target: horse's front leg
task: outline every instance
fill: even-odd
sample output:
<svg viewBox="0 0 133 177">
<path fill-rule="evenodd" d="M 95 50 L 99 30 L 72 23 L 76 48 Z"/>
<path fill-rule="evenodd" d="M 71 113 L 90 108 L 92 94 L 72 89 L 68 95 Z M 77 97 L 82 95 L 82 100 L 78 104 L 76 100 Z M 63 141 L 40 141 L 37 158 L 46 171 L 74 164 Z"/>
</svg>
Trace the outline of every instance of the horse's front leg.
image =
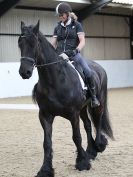
<svg viewBox="0 0 133 177">
<path fill-rule="evenodd" d="M 79 123 L 79 112 L 75 112 L 73 116 L 72 115 L 71 123 L 73 131 L 73 140 L 77 148 L 77 153 L 76 166 L 75 164 L 76 169 L 81 170 L 79 171 L 85 170 L 89 170 L 91 166 L 89 162 L 88 157 L 86 151 L 85 152 L 82 146 L 82 140 L 80 132 Z"/>
<path fill-rule="evenodd" d="M 41 110 L 39 113 L 39 118 L 44 131 L 44 141 L 43 145 L 44 149 L 44 159 L 43 164 L 41 168 L 36 177 L 54 177 L 54 170 L 52 166 L 52 157 L 53 159 L 52 150 L 52 125 L 54 118 L 54 117 L 50 115 L 51 116 L 45 115 Z"/>
</svg>

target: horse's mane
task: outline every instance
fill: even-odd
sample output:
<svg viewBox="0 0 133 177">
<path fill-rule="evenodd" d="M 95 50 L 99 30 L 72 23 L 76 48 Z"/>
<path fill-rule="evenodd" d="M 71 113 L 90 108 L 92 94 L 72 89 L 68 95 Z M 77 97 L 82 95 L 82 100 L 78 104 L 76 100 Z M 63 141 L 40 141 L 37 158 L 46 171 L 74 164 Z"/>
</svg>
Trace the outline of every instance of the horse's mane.
<svg viewBox="0 0 133 177">
<path fill-rule="evenodd" d="M 46 53 L 47 53 L 47 57 L 49 58 L 53 57 L 52 58 L 58 59 L 59 56 L 58 55 L 55 49 L 50 42 L 46 39 L 45 35 L 43 35 L 43 33 L 39 31 L 39 35 L 38 36 L 40 44 L 43 49 L 43 52 Z"/>
</svg>

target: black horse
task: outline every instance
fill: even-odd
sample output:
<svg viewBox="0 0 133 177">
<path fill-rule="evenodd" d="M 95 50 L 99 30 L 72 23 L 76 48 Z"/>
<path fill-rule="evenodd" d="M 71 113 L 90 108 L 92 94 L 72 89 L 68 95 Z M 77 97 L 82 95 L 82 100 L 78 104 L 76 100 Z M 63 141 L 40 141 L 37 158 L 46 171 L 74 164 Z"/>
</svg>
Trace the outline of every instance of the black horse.
<svg viewBox="0 0 133 177">
<path fill-rule="evenodd" d="M 67 119 L 71 122 L 73 134 L 72 138 L 77 148 L 76 169 L 80 170 L 89 170 L 91 165 L 90 164 L 90 159 L 94 159 L 97 155 L 97 152 L 103 152 L 105 149 L 107 144 L 107 140 L 104 134 L 113 139 L 113 135 L 108 115 L 107 104 L 107 78 L 106 73 L 102 67 L 94 62 L 90 61 L 89 60 L 89 64 L 93 71 L 95 77 L 95 81 L 97 96 L 100 101 L 100 106 L 96 108 L 91 108 L 90 101 L 88 101 L 90 97 L 87 93 L 87 97 L 81 86 L 78 75 L 74 68 L 70 66 L 67 61 L 60 57 L 58 55 L 55 50 L 52 46 L 46 39 L 39 30 L 39 22 L 34 26 L 25 26 L 24 22 L 21 22 L 21 34 L 18 41 L 19 47 L 21 51 L 21 63 L 20 67 L 19 72 L 23 79 L 29 79 L 32 75 L 33 70 L 35 65 L 38 71 L 39 79 L 33 90 L 33 99 L 38 103 L 39 109 L 39 119 L 44 131 L 44 159 L 43 164 L 36 177 L 54 177 L 54 172 L 52 164 L 52 130 L 52 126 L 55 116 L 61 116 Z M 79 118 L 81 118 L 84 124 L 84 127 L 87 134 L 87 147 L 86 152 L 82 146 L 82 142 L 79 125 Z M 91 122 L 88 116 L 88 112 L 96 130 L 96 136 L 97 137 L 93 138 L 92 133 Z"/>
</svg>

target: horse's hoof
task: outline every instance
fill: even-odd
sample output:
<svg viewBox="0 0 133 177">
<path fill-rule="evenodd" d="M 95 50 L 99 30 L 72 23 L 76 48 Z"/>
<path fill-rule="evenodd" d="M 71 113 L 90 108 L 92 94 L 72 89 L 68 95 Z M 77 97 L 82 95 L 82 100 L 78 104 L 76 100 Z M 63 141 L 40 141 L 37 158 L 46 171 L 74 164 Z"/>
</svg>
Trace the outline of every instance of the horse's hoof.
<svg viewBox="0 0 133 177">
<path fill-rule="evenodd" d="M 47 171 L 43 170 L 45 171 L 42 170 L 38 172 L 37 176 L 34 177 L 54 177 L 54 169 L 51 169 L 51 171 Z"/>
<path fill-rule="evenodd" d="M 101 141 L 99 142 L 96 141 L 95 144 L 98 152 L 103 152 L 106 148 L 106 147 L 108 144 L 108 142 L 104 135 L 101 135 Z"/>
<path fill-rule="evenodd" d="M 97 151 L 95 150 L 91 150 L 93 151 L 86 150 L 88 157 L 88 159 L 92 160 L 90 159 L 94 160 L 95 159 L 97 155 Z"/>
<path fill-rule="evenodd" d="M 89 170 L 91 168 L 91 164 L 90 164 L 88 159 L 87 158 L 83 159 L 85 158 L 82 159 L 77 161 L 75 167 L 77 169 L 80 171 L 85 170 Z"/>
<path fill-rule="evenodd" d="M 54 175 L 52 174 L 36 174 L 38 175 L 34 177 L 54 177 Z"/>
</svg>

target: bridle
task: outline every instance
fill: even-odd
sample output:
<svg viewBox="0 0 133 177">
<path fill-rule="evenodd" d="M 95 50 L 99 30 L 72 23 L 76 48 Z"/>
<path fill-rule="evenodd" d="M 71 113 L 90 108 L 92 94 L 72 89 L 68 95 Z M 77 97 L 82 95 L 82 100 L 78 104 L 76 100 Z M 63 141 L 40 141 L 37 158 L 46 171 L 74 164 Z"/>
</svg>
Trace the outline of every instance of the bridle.
<svg viewBox="0 0 133 177">
<path fill-rule="evenodd" d="M 21 56 L 21 61 L 25 61 L 33 63 L 33 68 L 36 67 L 37 68 L 41 67 L 50 66 L 61 62 L 65 60 L 61 60 L 61 59 L 55 62 L 53 62 L 42 64 L 38 65 L 40 64 L 37 64 L 37 58 L 39 57 L 33 58 L 25 56 L 23 56 L 22 58 Z M 24 38 L 25 38 L 32 35 L 22 35 L 19 37 Z M 36 38 L 37 38 L 35 35 L 33 36 Z M 38 49 L 39 47 L 39 42 L 38 44 Z"/>
</svg>

